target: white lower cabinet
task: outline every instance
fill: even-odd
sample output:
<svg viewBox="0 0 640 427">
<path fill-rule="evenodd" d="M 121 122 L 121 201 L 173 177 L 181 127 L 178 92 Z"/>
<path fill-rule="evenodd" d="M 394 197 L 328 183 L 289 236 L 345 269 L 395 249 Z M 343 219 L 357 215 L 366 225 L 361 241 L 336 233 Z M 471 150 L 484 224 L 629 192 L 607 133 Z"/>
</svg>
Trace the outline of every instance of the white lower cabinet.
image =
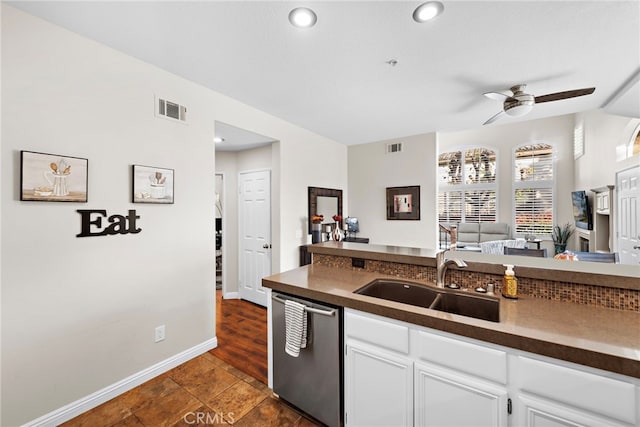
<svg viewBox="0 0 640 427">
<path fill-rule="evenodd" d="M 415 426 L 488 427 L 507 427 L 507 409 L 508 397 L 506 389 L 467 376 L 455 374 L 440 368 L 416 363 L 414 367 L 415 371 L 414 381 L 415 399 Z"/>
<path fill-rule="evenodd" d="M 442 427 L 446 426 L 507 427 L 507 391 L 500 383 L 506 381 L 506 354 L 502 351 L 487 349 L 472 343 L 460 342 L 452 338 L 428 332 L 423 328 L 369 314 L 345 310 L 345 344 L 346 348 L 345 379 L 345 425 L 349 427 L 358 426 L 425 426 Z"/>
<path fill-rule="evenodd" d="M 345 393 L 345 426 L 426 426 L 559 427 L 598 427 L 602 426 L 631 427 L 640 425 L 640 380 L 455 335 L 350 309 L 345 309 L 344 338 L 346 357 L 344 377 Z"/>
<path fill-rule="evenodd" d="M 518 425 L 530 427 L 551 426 L 637 426 L 637 409 L 640 389 L 637 385 L 638 381 L 626 381 L 554 363 L 519 356 L 514 358 L 513 369 L 513 386 L 518 390 L 514 405 L 514 415 Z"/>
<path fill-rule="evenodd" d="M 365 348 L 355 345 L 348 344 L 347 348 L 345 376 L 345 394 L 347 418 L 345 424 L 349 426 L 413 426 L 413 363 L 407 358 L 391 354 L 375 349 Z"/>
<path fill-rule="evenodd" d="M 547 400 L 525 395 L 519 395 L 515 403 L 516 422 L 512 425 L 527 427 L 617 427 L 625 426 L 628 427 L 634 424 L 624 424 L 608 419 L 603 418 L 591 413 L 566 406 L 553 401 Z"/>
</svg>

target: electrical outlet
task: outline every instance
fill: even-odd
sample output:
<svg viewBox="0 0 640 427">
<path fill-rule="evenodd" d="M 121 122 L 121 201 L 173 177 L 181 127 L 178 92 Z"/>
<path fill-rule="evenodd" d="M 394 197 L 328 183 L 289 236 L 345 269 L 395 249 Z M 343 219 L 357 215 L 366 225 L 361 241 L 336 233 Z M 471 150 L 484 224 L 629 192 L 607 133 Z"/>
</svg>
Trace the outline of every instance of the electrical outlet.
<svg viewBox="0 0 640 427">
<path fill-rule="evenodd" d="M 165 325 L 161 325 L 155 328 L 155 341 L 156 343 L 164 340 L 165 338 Z"/>
<path fill-rule="evenodd" d="M 363 259 L 356 258 L 352 258 L 352 267 L 359 268 L 365 268 L 365 260 Z"/>
</svg>

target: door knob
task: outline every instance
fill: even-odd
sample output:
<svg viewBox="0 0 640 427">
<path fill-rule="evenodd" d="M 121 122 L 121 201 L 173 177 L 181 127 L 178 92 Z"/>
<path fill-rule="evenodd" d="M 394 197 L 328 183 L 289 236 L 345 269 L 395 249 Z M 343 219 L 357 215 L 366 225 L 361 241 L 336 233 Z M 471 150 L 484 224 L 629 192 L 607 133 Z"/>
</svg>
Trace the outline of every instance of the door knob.
<svg viewBox="0 0 640 427">
<path fill-rule="evenodd" d="M 270 244 L 265 243 L 262 247 L 265 249 L 269 249 L 273 246 Z"/>
<path fill-rule="evenodd" d="M 640 246 L 633 246 L 633 249 L 640 249 Z"/>
</svg>

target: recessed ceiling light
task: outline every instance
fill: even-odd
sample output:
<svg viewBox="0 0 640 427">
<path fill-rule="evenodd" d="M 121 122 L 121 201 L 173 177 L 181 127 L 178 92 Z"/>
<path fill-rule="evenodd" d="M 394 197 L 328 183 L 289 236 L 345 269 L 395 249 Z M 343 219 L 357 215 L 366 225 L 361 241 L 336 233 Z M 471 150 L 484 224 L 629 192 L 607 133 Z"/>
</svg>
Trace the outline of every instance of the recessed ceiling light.
<svg viewBox="0 0 640 427">
<path fill-rule="evenodd" d="M 413 17 L 414 20 L 419 23 L 423 23 L 433 19 L 442 13 L 444 9 L 444 5 L 438 1 L 430 1 L 420 5 L 414 10 Z"/>
<path fill-rule="evenodd" d="M 214 142 L 217 143 L 221 143 L 225 141 L 225 139 L 224 138 L 219 136 L 215 136 L 214 138 Z"/>
<path fill-rule="evenodd" d="M 296 27 L 301 28 L 308 28 L 313 26 L 317 21 L 317 16 L 311 9 L 303 7 L 292 9 L 289 15 L 289 19 L 290 23 Z"/>
</svg>

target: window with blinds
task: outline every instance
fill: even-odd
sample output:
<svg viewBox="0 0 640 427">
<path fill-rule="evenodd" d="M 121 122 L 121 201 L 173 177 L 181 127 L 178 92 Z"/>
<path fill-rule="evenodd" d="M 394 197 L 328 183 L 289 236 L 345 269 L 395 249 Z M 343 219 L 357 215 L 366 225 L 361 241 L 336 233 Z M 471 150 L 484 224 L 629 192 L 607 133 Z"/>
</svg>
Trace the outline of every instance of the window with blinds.
<svg viewBox="0 0 640 427">
<path fill-rule="evenodd" d="M 439 190 L 438 197 L 438 206 L 439 224 L 446 226 L 463 222 L 496 222 L 496 204 L 497 196 L 496 173 L 496 152 L 482 146 L 463 150 L 441 153 L 438 159 Z"/>
<path fill-rule="evenodd" d="M 463 193 L 459 191 L 440 191 L 438 195 L 438 203 L 439 223 L 445 225 L 462 222 L 462 197 Z"/>
<path fill-rule="evenodd" d="M 514 172 L 513 176 L 514 184 L 514 234 L 529 234 L 542 235 L 551 233 L 553 226 L 554 160 L 553 146 L 547 144 L 530 144 L 517 147 L 514 152 Z"/>
<path fill-rule="evenodd" d="M 584 142 L 584 128 L 582 123 L 581 123 L 575 127 L 574 130 L 573 146 L 574 150 L 574 161 L 583 155 L 585 151 Z"/>
</svg>

